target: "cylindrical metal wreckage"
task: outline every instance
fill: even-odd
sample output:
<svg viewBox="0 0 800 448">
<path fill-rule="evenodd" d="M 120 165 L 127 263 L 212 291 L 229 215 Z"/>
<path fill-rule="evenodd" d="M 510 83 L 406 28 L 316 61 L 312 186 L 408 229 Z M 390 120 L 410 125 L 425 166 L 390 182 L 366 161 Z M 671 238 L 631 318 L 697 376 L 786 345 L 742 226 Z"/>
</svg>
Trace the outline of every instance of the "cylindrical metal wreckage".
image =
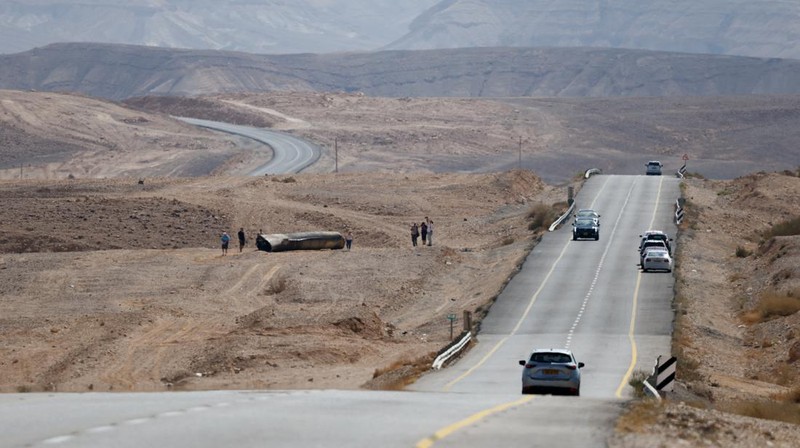
<svg viewBox="0 0 800 448">
<path fill-rule="evenodd" d="M 303 232 L 284 234 L 259 234 L 256 238 L 256 245 L 259 250 L 271 252 L 298 250 L 342 249 L 345 245 L 345 238 L 338 232 L 321 231 L 319 232 Z"/>
</svg>

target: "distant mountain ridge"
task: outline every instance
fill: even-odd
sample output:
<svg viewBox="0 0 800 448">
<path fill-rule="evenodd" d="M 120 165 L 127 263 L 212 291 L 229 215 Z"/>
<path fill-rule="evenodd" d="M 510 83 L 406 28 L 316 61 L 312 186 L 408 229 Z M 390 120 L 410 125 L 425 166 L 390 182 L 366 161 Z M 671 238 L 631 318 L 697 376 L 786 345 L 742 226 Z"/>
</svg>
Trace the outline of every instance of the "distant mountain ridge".
<svg viewBox="0 0 800 448">
<path fill-rule="evenodd" d="M 0 54 L 11 54 L 54 43 L 73 42 L 111 43 L 175 48 L 238 51 L 261 54 L 328 53 L 350 51 L 405 50 L 481 47 L 587 47 L 641 49 L 660 51 L 800 59 L 800 2 L 793 0 L 516 0 L 260 0 L 139 0 L 135 2 L 120 0 L 0 0 Z"/>
<path fill-rule="evenodd" d="M 0 88 L 17 90 L 70 91 L 116 100 L 145 95 L 195 95 L 234 92 L 297 91 L 360 91 L 372 96 L 403 97 L 590 97 L 727 95 L 800 93 L 800 61 L 597 48 L 483 48 L 338 54 L 261 55 L 217 51 L 183 50 L 120 45 L 78 44 L 57 44 L 13 55 L 0 55 Z"/>
<path fill-rule="evenodd" d="M 273 54 L 314 52 L 319 53 L 375 49 L 406 34 L 410 21 L 439 0 L 297 0 L 287 1 L 271 0 L 253 1 L 231 0 L 138 0 L 134 2 L 122 0 L 0 0 L 0 53 L 13 53 L 60 42 L 84 42 L 130 44 L 175 48 L 228 50 Z"/>
<path fill-rule="evenodd" d="M 779 0 L 478 0 L 447 0 L 441 2 L 415 19 L 408 34 L 388 45 L 384 49 L 420 49 L 509 46 L 530 47 L 606 47 L 678 52 L 800 59 L 800 2 Z"/>
</svg>

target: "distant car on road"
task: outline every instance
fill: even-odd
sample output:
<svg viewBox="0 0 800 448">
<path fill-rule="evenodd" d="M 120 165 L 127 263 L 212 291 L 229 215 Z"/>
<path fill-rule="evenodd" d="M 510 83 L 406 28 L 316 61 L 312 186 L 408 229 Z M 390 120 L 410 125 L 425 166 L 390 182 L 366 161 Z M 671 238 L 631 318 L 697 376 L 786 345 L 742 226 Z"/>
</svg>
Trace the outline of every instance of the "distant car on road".
<svg viewBox="0 0 800 448">
<path fill-rule="evenodd" d="M 592 209 L 581 209 L 576 212 L 575 217 L 576 222 L 580 218 L 594 218 L 599 225 L 601 215 Z"/>
<path fill-rule="evenodd" d="M 519 364 L 524 367 L 522 373 L 522 394 L 529 394 L 540 393 L 563 394 L 580 396 L 581 376 L 580 369 L 584 367 L 584 362 L 577 362 L 572 352 L 566 349 L 534 349 L 527 360 L 520 360 Z"/>
<path fill-rule="evenodd" d="M 649 161 L 646 165 L 646 175 L 662 175 L 662 170 L 663 164 L 659 161 Z"/>
<path fill-rule="evenodd" d="M 667 272 L 671 272 L 673 267 L 673 262 L 668 250 L 657 248 L 650 248 L 645 251 L 644 257 L 642 259 L 642 271 L 647 272 L 655 270 L 662 270 Z"/>
<path fill-rule="evenodd" d="M 577 240 L 581 238 L 591 238 L 595 240 L 599 240 L 599 222 L 593 218 L 578 218 L 573 224 L 572 240 Z"/>
</svg>

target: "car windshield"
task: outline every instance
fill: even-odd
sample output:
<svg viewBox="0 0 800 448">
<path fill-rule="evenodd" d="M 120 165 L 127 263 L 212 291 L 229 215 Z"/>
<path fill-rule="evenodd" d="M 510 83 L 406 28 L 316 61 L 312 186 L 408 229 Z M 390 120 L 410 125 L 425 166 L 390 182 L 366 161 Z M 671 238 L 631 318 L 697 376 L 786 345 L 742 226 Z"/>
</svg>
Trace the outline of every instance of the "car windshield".
<svg viewBox="0 0 800 448">
<path fill-rule="evenodd" d="M 541 352 L 532 354 L 531 361 L 535 362 L 544 363 L 568 363 L 572 362 L 571 356 L 567 354 L 563 353 L 545 352 Z"/>
<path fill-rule="evenodd" d="M 664 234 L 651 234 L 647 236 L 648 241 L 649 240 L 660 240 L 665 241 L 668 239 L 666 235 Z"/>
<path fill-rule="evenodd" d="M 661 163 L 657 161 L 652 161 L 648 163 L 648 166 L 652 168 L 656 168 L 661 166 Z"/>
<path fill-rule="evenodd" d="M 581 218 L 576 221 L 576 226 L 594 226 L 595 221 L 592 219 Z"/>
<path fill-rule="evenodd" d="M 576 213 L 578 217 L 595 217 L 599 216 L 595 211 L 591 210 L 580 210 Z"/>
</svg>

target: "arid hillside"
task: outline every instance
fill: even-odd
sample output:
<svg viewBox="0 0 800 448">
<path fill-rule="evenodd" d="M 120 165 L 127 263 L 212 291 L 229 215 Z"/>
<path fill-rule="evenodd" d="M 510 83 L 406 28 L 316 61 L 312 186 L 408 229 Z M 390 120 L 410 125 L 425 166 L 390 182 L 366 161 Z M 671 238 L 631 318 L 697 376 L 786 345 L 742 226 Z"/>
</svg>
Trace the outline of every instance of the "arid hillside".
<svg viewBox="0 0 800 448">
<path fill-rule="evenodd" d="M 227 136 L 208 132 L 162 115 L 154 115 L 130 109 L 108 101 L 77 95 L 35 92 L 0 91 L 0 179 L 13 179 L 84 177 L 194 176 L 210 174 L 222 166 L 235 174 L 237 157 L 256 160 L 268 160 L 271 155 L 270 151 L 252 152 L 252 143 Z"/>
<path fill-rule="evenodd" d="M 0 56 L 0 89 L 80 92 L 88 95 L 118 100 L 137 96 L 156 95 L 192 96 L 221 93 L 308 92 L 362 92 L 370 96 L 403 97 L 614 97 L 775 94 L 800 93 L 800 80 L 797 76 L 800 60 L 761 58 L 585 47 L 565 48 L 542 47 L 534 48 L 492 47 L 434 50 L 317 54 L 265 55 L 220 51 L 186 50 L 124 45 L 72 43 L 50 45 L 21 53 Z"/>
<path fill-rule="evenodd" d="M 384 98 L 355 94 L 311 93 L 227 94 L 197 98 L 146 97 L 127 100 L 126 104 L 152 111 L 269 127 L 308 138 L 328 150 L 311 172 L 334 171 L 334 147 L 338 148 L 338 165 L 340 172 L 371 171 L 450 171 L 489 172 L 520 167 L 533 171 L 550 183 L 561 183 L 591 167 L 617 174 L 641 174 L 646 160 L 662 160 L 666 173 L 673 175 L 683 163 L 682 155 L 689 156 L 688 170 L 712 178 L 731 178 L 762 170 L 774 171 L 796 166 L 800 160 L 800 128 L 795 124 L 800 116 L 800 96 L 685 97 L 675 98 L 512 98 L 505 99 L 453 98 Z"/>
<path fill-rule="evenodd" d="M 0 391 L 140 391 L 251 388 L 398 388 L 428 367 L 432 355 L 450 340 L 447 314 L 471 311 L 477 322 L 537 240 L 545 224 L 564 207 L 567 186 L 581 187 L 574 174 L 596 161 L 607 161 L 606 172 L 638 173 L 638 164 L 650 158 L 664 159 L 668 173 L 679 166 L 673 161 L 691 145 L 690 175 L 682 186 L 688 212 L 677 241 L 674 353 L 679 359 L 678 386 L 662 405 L 636 401 L 609 444 L 612 448 L 665 446 L 798 447 L 800 264 L 800 176 L 795 141 L 796 98 L 758 97 L 703 99 L 505 100 L 501 101 L 372 98 L 357 94 L 233 95 L 195 99 L 141 99 L 132 108 L 78 96 L 36 92 L 0 92 L 0 126 L 5 164 L 0 185 Z M 338 174 L 330 151 L 310 173 L 252 178 L 235 175 L 239 170 L 268 157 L 260 146 L 183 125 L 168 116 L 182 113 L 273 127 L 340 147 Z M 352 231 L 355 237 L 352 251 L 256 252 L 252 237 L 261 229 L 264 233 L 321 230 Z M 409 226 L 428 217 L 436 223 L 433 246 L 411 247 Z M 247 230 L 248 244 L 223 256 L 218 244 L 221 231 Z M 523 137 L 523 169 L 516 169 L 520 133 Z M 211 176 L 191 176 L 199 163 Z M 15 166 L 21 156 L 44 160 Z"/>
<path fill-rule="evenodd" d="M 184 180 L 150 179 L 143 186 L 132 180 L 0 181 L 0 206 L 4 211 L 0 260 L 0 326 L 4 343 L 0 349 L 0 391 L 101 391 L 192 389 L 400 387 L 405 377 L 428 368 L 432 354 L 449 342 L 448 314 L 469 311 L 479 320 L 544 229 L 541 225 L 562 210 L 566 192 L 546 185 L 528 171 L 491 174 L 340 174 L 263 177 L 203 177 Z M 353 249 L 270 253 L 255 250 L 256 232 L 284 233 L 321 230 L 354 233 Z M 435 224 L 433 245 L 412 247 L 409 227 L 429 216 Z M 236 247 L 223 257 L 218 243 L 222 230 L 234 234 L 242 226 L 250 239 L 241 253 Z M 382 369 L 395 375 L 377 376 Z"/>
</svg>

